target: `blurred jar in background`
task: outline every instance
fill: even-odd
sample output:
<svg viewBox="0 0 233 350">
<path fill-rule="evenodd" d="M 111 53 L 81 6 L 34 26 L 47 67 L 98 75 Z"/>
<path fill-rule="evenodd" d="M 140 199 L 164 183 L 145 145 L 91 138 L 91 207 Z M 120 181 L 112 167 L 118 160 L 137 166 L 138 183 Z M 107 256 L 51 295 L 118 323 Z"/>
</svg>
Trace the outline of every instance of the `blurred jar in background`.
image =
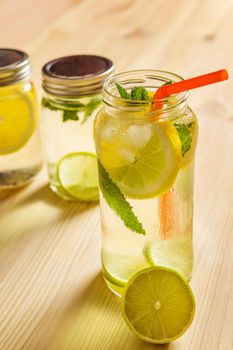
<svg viewBox="0 0 233 350">
<path fill-rule="evenodd" d="M 41 143 L 40 134 L 38 126 L 38 114 L 35 89 L 30 79 L 31 75 L 31 69 L 28 56 L 25 52 L 13 49 L 0 49 L 0 190 L 21 186 L 29 182 L 38 172 L 42 165 Z"/>
<path fill-rule="evenodd" d="M 59 58 L 51 61 L 44 65 L 42 69 L 42 74 L 44 94 L 42 101 L 42 110 L 45 133 L 44 132 L 47 157 L 47 162 L 50 186 L 53 191 L 67 200 L 82 201 L 94 201 L 98 200 L 98 182 L 97 163 L 93 138 L 93 124 L 94 118 L 101 104 L 101 92 L 104 81 L 111 73 L 114 68 L 112 61 L 104 57 L 91 55 L 76 55 Z"/>
</svg>

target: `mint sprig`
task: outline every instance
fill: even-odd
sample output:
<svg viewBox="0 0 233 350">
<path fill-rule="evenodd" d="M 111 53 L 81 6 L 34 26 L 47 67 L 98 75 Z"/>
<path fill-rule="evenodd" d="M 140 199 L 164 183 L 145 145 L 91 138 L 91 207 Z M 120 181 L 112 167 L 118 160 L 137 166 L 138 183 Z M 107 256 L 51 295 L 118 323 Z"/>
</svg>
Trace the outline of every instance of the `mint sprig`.
<svg viewBox="0 0 233 350">
<path fill-rule="evenodd" d="M 173 83 L 171 80 L 166 82 L 162 85 L 169 85 Z"/>
<path fill-rule="evenodd" d="M 120 95 L 123 99 L 136 100 L 138 101 L 149 100 L 149 96 L 147 90 L 143 87 L 136 87 L 132 88 L 131 93 L 128 93 L 127 90 L 118 83 L 115 83 L 118 91 Z"/>
<path fill-rule="evenodd" d="M 59 109 L 51 103 L 47 98 L 43 97 L 41 103 L 44 108 L 47 108 L 51 110 L 56 111 Z"/>
<path fill-rule="evenodd" d="M 118 91 L 121 97 L 125 99 L 131 99 L 131 95 L 127 92 L 127 90 L 118 83 L 115 83 Z"/>
<path fill-rule="evenodd" d="M 73 110 L 64 110 L 63 113 L 63 122 L 64 122 L 68 120 L 79 120 L 79 118 L 77 114 L 77 111 Z"/>
<path fill-rule="evenodd" d="M 99 178 L 100 189 L 106 201 L 109 206 L 121 219 L 124 223 L 126 227 L 135 232 L 139 234 L 145 235 L 146 234 L 145 230 L 142 225 L 142 224 L 134 213 L 131 206 L 124 196 L 121 192 L 118 186 L 113 182 L 108 173 L 100 162 L 98 160 Z"/>
<path fill-rule="evenodd" d="M 92 114 L 95 109 L 99 106 L 101 102 L 101 98 L 95 98 L 91 99 L 89 103 L 85 105 L 84 104 L 79 102 L 73 103 L 68 102 L 62 105 L 58 105 L 54 104 L 48 99 L 44 97 L 42 99 L 42 106 L 53 111 L 62 111 L 62 118 L 63 122 L 65 122 L 69 120 L 76 121 L 80 119 L 79 114 L 79 112 L 83 112 L 83 118 L 81 124 L 85 123 L 89 118 Z"/>
<path fill-rule="evenodd" d="M 85 105 L 83 110 L 84 112 L 84 116 L 82 121 L 81 124 L 85 123 L 89 118 L 97 107 L 101 104 L 101 99 L 99 98 L 95 98 L 91 99 L 89 103 L 86 105 Z"/>
<path fill-rule="evenodd" d="M 184 124 L 174 123 L 174 125 L 176 129 L 181 142 L 182 157 L 184 157 L 185 153 L 188 152 L 191 147 L 192 141 L 192 137 L 191 133 L 192 123 L 188 124 Z"/>
<path fill-rule="evenodd" d="M 131 94 L 132 100 L 138 100 L 140 101 L 149 100 L 149 96 L 147 90 L 143 87 L 134 87 L 133 89 L 132 87 Z"/>
<path fill-rule="evenodd" d="M 184 157 L 185 153 L 188 152 L 191 147 L 192 141 L 192 135 L 191 133 L 192 123 L 188 124 L 173 123 L 176 129 L 181 142 L 181 145 L 182 157 Z M 172 81 L 168 81 L 163 85 L 168 85 L 172 84 Z M 167 100 L 168 101 L 170 97 L 168 97 Z"/>
</svg>

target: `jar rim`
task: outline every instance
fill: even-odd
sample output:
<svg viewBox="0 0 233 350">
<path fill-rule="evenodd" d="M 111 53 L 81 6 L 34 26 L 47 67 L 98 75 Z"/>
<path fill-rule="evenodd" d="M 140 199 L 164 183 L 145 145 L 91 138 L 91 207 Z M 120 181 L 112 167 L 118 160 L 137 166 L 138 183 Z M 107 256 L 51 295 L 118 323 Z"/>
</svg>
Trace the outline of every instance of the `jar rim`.
<svg viewBox="0 0 233 350">
<path fill-rule="evenodd" d="M 66 56 L 55 59 L 48 62 L 42 67 L 42 86 L 45 91 L 51 94 L 61 96 L 80 96 L 91 94 L 95 94 L 101 91 L 105 80 L 112 72 L 114 69 L 114 65 L 112 61 L 106 57 L 94 55 L 69 55 L 71 56 Z"/>
<path fill-rule="evenodd" d="M 132 70 L 119 73 L 113 75 L 108 78 L 105 82 L 103 88 L 103 102 L 107 105 L 113 108 L 118 108 L 122 110 L 129 111 L 143 111 L 147 107 L 154 104 L 159 103 L 164 107 L 156 111 L 161 115 L 177 108 L 181 109 L 186 106 L 186 103 L 189 96 L 189 91 L 184 92 L 172 95 L 175 98 L 176 102 L 173 106 L 168 107 L 163 103 L 167 101 L 167 97 L 158 99 L 140 100 L 142 101 L 125 99 L 116 94 L 117 90 L 115 84 L 116 82 L 120 84 L 127 89 L 127 86 L 133 87 L 136 86 L 143 86 L 151 91 L 150 89 L 157 89 L 165 83 L 169 81 L 176 82 L 184 80 L 180 75 L 163 70 L 146 69 L 148 70 Z M 155 112 L 153 108 L 153 112 L 148 112 L 148 115 Z M 150 85 L 156 82 L 157 80 L 157 85 Z"/>
</svg>

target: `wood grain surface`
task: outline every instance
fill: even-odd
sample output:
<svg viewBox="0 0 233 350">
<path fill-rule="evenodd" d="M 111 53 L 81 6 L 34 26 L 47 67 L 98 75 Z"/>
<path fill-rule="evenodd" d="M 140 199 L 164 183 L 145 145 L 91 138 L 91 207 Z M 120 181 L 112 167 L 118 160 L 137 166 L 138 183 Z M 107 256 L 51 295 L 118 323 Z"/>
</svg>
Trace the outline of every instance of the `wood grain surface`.
<svg viewBox="0 0 233 350">
<path fill-rule="evenodd" d="M 64 12 L 82 0 L 58 0 L 60 1 L 52 0 L 0 0 L 0 39 L 1 47 L 12 47 L 19 48 L 37 35 L 46 27 L 58 18 Z"/>
<path fill-rule="evenodd" d="M 53 194 L 48 187 L 48 179 L 44 168 L 30 187 L 9 193 L 1 193 L 0 220 L 0 350 L 7 350 L 142 350 L 158 349 L 181 350 L 233 350 L 233 164 L 232 160 L 233 144 L 233 84 L 231 78 L 228 82 L 193 91 L 190 98 L 190 104 L 199 117 L 200 129 L 195 182 L 195 214 L 194 223 L 195 269 L 191 284 L 197 301 L 197 310 L 193 324 L 184 336 L 175 342 L 164 346 L 154 346 L 138 340 L 126 326 L 120 314 L 120 302 L 105 286 L 100 273 L 100 237 L 98 205 L 67 203 Z M 40 68 L 47 60 L 63 55 L 74 53 L 92 53 L 106 55 L 115 61 L 118 71 L 143 68 L 156 68 L 168 70 L 189 77 L 222 68 L 228 68 L 231 77 L 233 70 L 233 20 L 233 0 L 227 0 L 93 0 L 73 1 L 0 0 L 0 15 L 1 45 L 21 47 L 29 52 L 33 68 L 33 77 L 40 95 Z M 30 5 L 30 22 L 21 20 L 26 14 L 18 4 Z M 6 30 L 7 22 L 11 22 L 14 15 L 14 32 Z M 11 10 L 3 11 L 9 5 Z"/>
</svg>

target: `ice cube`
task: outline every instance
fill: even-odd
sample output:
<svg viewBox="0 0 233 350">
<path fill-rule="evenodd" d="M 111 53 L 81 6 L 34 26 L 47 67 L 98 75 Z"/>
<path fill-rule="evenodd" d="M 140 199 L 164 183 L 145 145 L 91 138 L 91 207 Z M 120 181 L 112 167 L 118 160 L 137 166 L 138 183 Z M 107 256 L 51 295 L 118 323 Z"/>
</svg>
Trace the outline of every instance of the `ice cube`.
<svg viewBox="0 0 233 350">
<path fill-rule="evenodd" d="M 108 142 L 112 140 L 113 136 L 118 132 L 118 130 L 117 126 L 110 122 L 105 122 L 101 130 L 101 137 L 104 141 L 108 141 Z"/>
<path fill-rule="evenodd" d="M 151 137 L 152 133 L 152 128 L 150 124 L 142 126 L 137 125 L 133 125 L 129 126 L 127 132 L 127 136 L 129 140 L 130 143 L 138 148 L 142 148 L 143 147 L 147 144 Z"/>
</svg>

